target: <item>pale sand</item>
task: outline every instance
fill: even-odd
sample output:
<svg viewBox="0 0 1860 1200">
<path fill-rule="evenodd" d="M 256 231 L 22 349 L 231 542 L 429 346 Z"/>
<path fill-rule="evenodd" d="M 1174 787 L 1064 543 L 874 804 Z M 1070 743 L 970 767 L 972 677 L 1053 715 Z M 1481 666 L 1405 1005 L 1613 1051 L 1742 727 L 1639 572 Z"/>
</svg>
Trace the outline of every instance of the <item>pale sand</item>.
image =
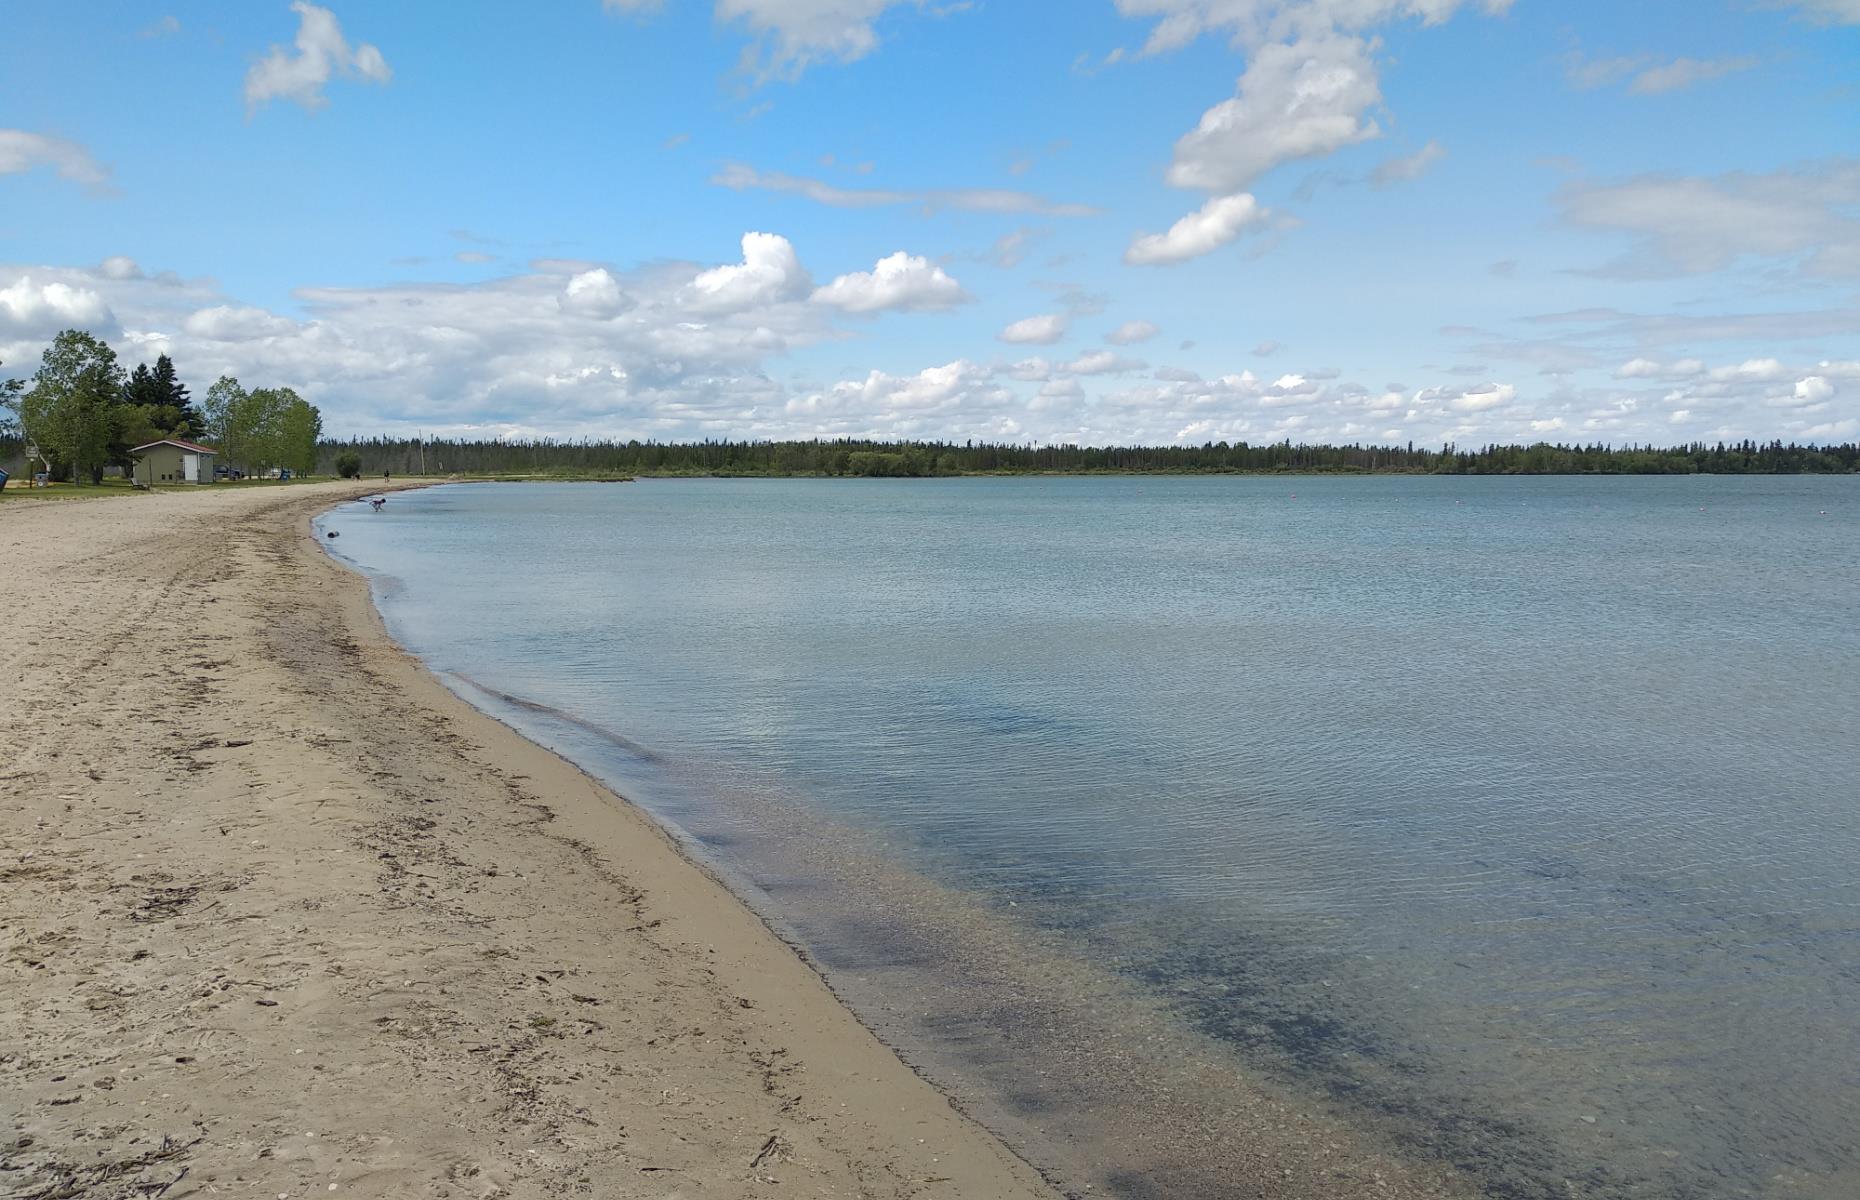
<svg viewBox="0 0 1860 1200">
<path fill-rule="evenodd" d="M 1037 1175 L 902 1064 L 843 1007 L 803 961 L 643 815 L 574 768 L 462 703 L 387 639 L 361 581 L 332 563 L 309 534 L 308 516 L 363 487 L 317 485 L 3 506 L 0 510 L 0 1017 L 0 1196 L 689 1196 L 1052 1197 Z"/>
</svg>

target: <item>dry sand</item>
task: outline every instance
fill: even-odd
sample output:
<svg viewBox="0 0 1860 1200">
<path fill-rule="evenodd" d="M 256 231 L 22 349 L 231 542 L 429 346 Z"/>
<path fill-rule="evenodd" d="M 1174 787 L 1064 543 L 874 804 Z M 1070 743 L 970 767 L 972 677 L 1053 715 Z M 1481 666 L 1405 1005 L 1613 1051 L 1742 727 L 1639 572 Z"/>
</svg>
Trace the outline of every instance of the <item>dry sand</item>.
<svg viewBox="0 0 1860 1200">
<path fill-rule="evenodd" d="M 0 842 L 0 1195 L 16 1197 L 637 1196 L 1052 1197 L 1040 1178 L 913 1073 L 851 1016 L 796 954 L 643 816 L 582 773 L 456 699 L 387 639 L 362 584 L 323 555 L 306 524 L 313 511 L 365 489 L 336 484 L 7 505 L 0 518 Z"/>
</svg>

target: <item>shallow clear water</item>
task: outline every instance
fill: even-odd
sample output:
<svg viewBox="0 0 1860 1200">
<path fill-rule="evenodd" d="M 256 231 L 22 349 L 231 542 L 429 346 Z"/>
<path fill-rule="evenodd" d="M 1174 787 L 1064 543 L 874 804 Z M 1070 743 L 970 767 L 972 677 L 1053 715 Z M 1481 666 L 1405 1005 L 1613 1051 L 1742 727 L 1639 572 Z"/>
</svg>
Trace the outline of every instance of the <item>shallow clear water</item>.
<svg viewBox="0 0 1860 1200">
<path fill-rule="evenodd" d="M 379 515 L 351 505 L 324 519 L 335 549 L 370 572 L 392 632 L 480 704 L 535 733 L 703 841 L 871 1005 L 898 1013 L 900 1035 L 1009 1092 L 1016 1030 L 923 1000 L 951 971 L 981 971 L 972 951 L 900 950 L 900 939 L 940 945 L 936 901 L 912 900 L 909 922 L 851 919 L 881 885 L 838 877 L 823 843 L 858 844 L 861 861 L 895 865 L 1049 955 L 1104 969 L 1151 1021 L 1175 1026 L 1152 1050 L 1213 1044 L 1242 1072 L 1314 1099 L 1407 1155 L 1458 1166 L 1492 1195 L 1860 1195 L 1860 480 L 1732 477 L 1711 479 L 1077 478 L 923 481 L 675 481 L 611 485 L 469 485 L 396 495 Z M 1118 1113 L 1082 1076 L 1001 1101 L 1052 1128 Z M 1101 1150 L 1092 1170 L 1129 1194 L 1196 1194 L 1164 1173 Z"/>
</svg>

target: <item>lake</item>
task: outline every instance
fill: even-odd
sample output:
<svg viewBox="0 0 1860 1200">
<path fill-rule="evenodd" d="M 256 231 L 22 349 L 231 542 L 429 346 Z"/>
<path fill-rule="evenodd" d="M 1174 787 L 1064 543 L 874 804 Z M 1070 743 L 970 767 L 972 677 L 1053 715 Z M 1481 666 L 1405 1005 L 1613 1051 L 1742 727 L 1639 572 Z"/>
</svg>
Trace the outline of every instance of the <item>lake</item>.
<svg viewBox="0 0 1860 1200">
<path fill-rule="evenodd" d="M 1116 1196 L 1221 1196 L 1260 1167 L 1315 1173 L 1314 1144 L 1338 1145 L 1338 1180 L 1369 1162 L 1413 1162 L 1499 1197 L 1860 1196 L 1860 482 L 1849 478 L 1087 477 L 872 481 L 721 480 L 459 485 L 394 495 L 380 514 L 353 504 L 323 518 L 341 555 L 367 572 L 390 630 L 464 696 L 580 763 L 671 825 L 808 954 L 873 1026 L 1040 1164 Z"/>
</svg>

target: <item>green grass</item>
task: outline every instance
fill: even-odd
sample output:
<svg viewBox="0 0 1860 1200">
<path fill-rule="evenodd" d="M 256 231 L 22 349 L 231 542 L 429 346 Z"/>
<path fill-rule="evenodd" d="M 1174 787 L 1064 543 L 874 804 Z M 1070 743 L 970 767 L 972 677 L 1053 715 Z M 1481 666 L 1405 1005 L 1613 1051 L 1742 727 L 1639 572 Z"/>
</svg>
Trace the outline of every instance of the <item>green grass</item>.
<svg viewBox="0 0 1860 1200">
<path fill-rule="evenodd" d="M 134 496 L 142 493 L 126 479 L 111 478 L 97 485 L 53 484 L 47 487 L 30 488 L 25 480 L 11 479 L 0 493 L 0 502 L 90 500 Z M 181 483 L 156 485 L 153 490 L 162 493 L 203 494 L 239 488 L 267 488 L 288 487 L 304 484 L 330 482 L 332 477 L 305 477 L 288 480 L 256 479 L 206 485 Z"/>
</svg>

